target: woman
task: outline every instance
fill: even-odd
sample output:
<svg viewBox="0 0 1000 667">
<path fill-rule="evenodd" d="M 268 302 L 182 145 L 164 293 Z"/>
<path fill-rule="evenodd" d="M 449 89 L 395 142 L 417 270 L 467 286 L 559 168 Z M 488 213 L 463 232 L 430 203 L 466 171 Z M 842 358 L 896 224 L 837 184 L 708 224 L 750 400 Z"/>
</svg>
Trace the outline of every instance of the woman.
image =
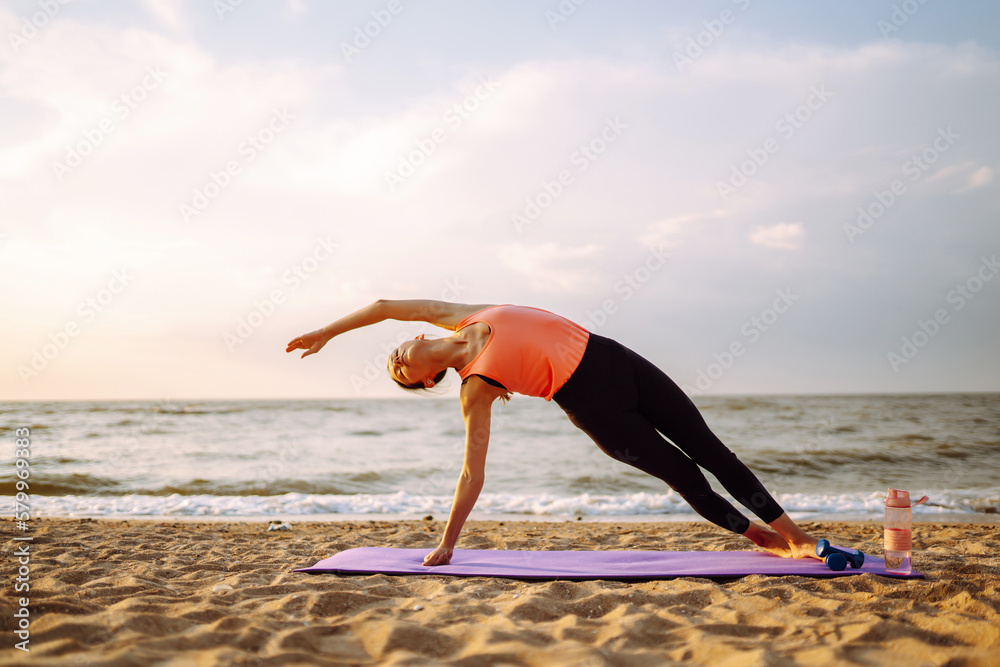
<svg viewBox="0 0 1000 667">
<path fill-rule="evenodd" d="M 748 468 L 711 432 L 696 407 L 671 379 L 645 359 L 621 345 L 547 311 L 520 306 L 469 305 L 427 300 L 380 300 L 322 328 L 289 341 L 286 352 L 303 349 L 302 358 L 318 352 L 335 336 L 389 319 L 427 322 L 454 332 L 449 338 L 426 340 L 421 336 L 400 345 L 388 358 L 389 375 L 405 389 L 425 389 L 440 383 L 448 368 L 455 368 L 462 379 L 460 399 L 466 430 L 465 461 L 441 544 L 423 560 L 424 566 L 449 564 L 458 536 L 483 487 L 492 403 L 499 398 L 505 400 L 514 392 L 556 401 L 573 423 L 590 436 L 605 453 L 665 481 L 702 516 L 717 525 L 744 536 L 770 552 L 786 557 L 814 557 L 816 540 L 797 527 Z M 698 466 L 713 473 L 729 493 L 774 530 L 752 523 L 712 489 Z"/>
</svg>

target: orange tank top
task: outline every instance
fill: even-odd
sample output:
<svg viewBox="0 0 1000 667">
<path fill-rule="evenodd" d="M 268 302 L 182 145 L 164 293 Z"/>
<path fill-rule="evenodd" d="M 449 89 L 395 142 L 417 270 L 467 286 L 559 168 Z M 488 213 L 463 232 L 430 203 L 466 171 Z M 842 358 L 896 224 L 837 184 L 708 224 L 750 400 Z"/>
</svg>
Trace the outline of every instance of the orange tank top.
<svg viewBox="0 0 1000 667">
<path fill-rule="evenodd" d="M 535 308 L 510 305 L 503 305 L 484 309 L 462 320 L 455 329 L 459 330 L 474 323 L 482 322 L 490 326 L 490 334 L 482 349 L 473 361 L 458 371 L 463 381 L 471 375 L 478 374 L 499 382 L 510 391 L 530 396 L 541 397 L 549 401 L 570 377 L 580 363 L 589 339 L 589 333 L 585 328 L 550 312 Z"/>
</svg>

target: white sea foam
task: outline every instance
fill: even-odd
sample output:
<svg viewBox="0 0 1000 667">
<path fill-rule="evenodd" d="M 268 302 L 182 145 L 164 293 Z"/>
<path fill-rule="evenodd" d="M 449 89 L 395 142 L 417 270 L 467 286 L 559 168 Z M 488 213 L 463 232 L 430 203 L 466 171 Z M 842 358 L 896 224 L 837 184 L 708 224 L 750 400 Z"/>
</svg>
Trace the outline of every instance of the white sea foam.
<svg viewBox="0 0 1000 667">
<path fill-rule="evenodd" d="M 301 515 L 369 515 L 432 514 L 447 515 L 452 503 L 452 496 L 421 496 L 398 492 L 391 494 L 325 495 L 292 493 L 270 496 L 230 496 L 196 495 L 53 496 L 35 497 L 33 501 L 33 516 L 67 517 L 82 516 L 176 516 L 199 517 Z M 672 492 L 661 494 L 643 493 L 616 495 L 601 495 L 586 493 L 574 496 L 495 494 L 482 494 L 476 506 L 476 512 L 493 515 L 526 515 L 562 517 L 685 515 L 697 519 L 692 509 L 678 496 Z M 776 498 L 785 510 L 799 516 L 846 515 L 882 516 L 882 493 L 837 495 L 778 494 Z M 929 491 L 931 502 L 914 508 L 914 517 L 942 514 L 982 512 L 1000 506 L 1000 488 L 989 493 L 954 490 Z"/>
</svg>

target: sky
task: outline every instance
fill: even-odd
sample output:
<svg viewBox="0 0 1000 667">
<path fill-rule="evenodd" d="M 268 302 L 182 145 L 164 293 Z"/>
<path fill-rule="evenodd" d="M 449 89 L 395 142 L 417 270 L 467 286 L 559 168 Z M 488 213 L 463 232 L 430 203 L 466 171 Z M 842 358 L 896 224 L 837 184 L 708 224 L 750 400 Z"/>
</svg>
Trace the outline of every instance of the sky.
<svg viewBox="0 0 1000 667">
<path fill-rule="evenodd" d="M 1000 391 L 1000 199 L 999 195 L 1000 5 L 994 2 L 919 0 L 632 2 L 589 0 L 481 2 L 387 0 L 356 2 L 213 0 L 8 0 L 0 3 L 0 306 L 0 400 L 404 397 L 385 374 L 385 355 L 404 339 L 442 329 L 418 323 L 386 322 L 336 338 L 318 355 L 285 354 L 285 343 L 379 299 L 431 298 L 466 303 L 514 303 L 549 309 L 621 342 L 658 364 L 691 395 Z M 458 393 L 453 373 L 444 393 Z"/>
</svg>

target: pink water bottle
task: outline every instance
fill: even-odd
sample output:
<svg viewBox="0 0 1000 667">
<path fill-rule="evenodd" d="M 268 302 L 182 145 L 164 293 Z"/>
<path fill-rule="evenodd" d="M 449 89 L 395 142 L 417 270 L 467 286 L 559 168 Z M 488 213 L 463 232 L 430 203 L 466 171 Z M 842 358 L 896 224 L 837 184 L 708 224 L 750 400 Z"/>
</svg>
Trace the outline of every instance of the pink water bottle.
<svg viewBox="0 0 1000 667">
<path fill-rule="evenodd" d="M 896 574 L 908 574 L 912 572 L 911 560 L 912 554 L 912 523 L 911 506 L 922 504 L 929 499 L 924 496 L 911 505 L 908 491 L 889 488 L 884 500 L 885 508 L 884 539 L 884 550 L 885 572 Z"/>
</svg>

